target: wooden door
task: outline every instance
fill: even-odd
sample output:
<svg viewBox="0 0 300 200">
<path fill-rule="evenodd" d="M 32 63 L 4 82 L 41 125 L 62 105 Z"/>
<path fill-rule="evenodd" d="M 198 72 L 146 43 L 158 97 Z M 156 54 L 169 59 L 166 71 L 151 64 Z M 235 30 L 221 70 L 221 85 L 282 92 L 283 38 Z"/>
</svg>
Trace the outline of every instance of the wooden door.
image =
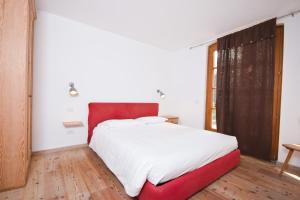
<svg viewBox="0 0 300 200">
<path fill-rule="evenodd" d="M 0 86 L 0 191 L 21 186 L 26 183 L 27 167 L 29 163 L 30 154 L 28 148 L 31 144 L 28 134 L 29 117 L 28 113 L 29 105 L 31 101 L 28 97 L 28 93 L 29 51 L 28 52 L 29 44 L 28 40 L 30 31 L 29 30 L 30 9 L 32 8 L 29 4 L 34 2 L 30 0 L 0 0 Z"/>
</svg>

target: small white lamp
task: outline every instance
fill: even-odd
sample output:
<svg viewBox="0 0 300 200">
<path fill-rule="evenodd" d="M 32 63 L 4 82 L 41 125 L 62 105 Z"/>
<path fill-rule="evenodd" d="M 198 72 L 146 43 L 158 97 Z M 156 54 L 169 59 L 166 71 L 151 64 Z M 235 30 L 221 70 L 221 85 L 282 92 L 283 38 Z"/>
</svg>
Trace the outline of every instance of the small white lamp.
<svg viewBox="0 0 300 200">
<path fill-rule="evenodd" d="M 157 89 L 157 93 L 159 94 L 160 98 L 165 99 L 166 96 L 165 93 L 164 93 L 159 89 Z"/>
<path fill-rule="evenodd" d="M 70 89 L 69 90 L 69 95 L 72 96 L 77 96 L 79 93 L 74 86 L 74 84 L 75 83 L 71 82 L 69 84 Z"/>
</svg>

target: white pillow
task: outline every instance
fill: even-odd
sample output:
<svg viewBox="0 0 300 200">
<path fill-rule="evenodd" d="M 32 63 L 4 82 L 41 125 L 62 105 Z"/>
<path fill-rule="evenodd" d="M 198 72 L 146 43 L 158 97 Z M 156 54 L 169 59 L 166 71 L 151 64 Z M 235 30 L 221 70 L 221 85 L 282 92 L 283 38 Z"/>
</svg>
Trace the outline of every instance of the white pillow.
<svg viewBox="0 0 300 200">
<path fill-rule="evenodd" d="M 135 120 L 131 119 L 114 119 L 110 120 L 107 120 L 97 125 L 100 126 L 105 126 L 111 128 L 117 127 L 132 126 L 136 126 L 141 124 L 141 123 Z"/>
<path fill-rule="evenodd" d="M 147 117 L 141 117 L 136 119 L 136 120 L 141 122 L 145 124 L 156 124 L 165 122 L 169 119 L 163 117 L 155 116 L 149 116 Z"/>
</svg>

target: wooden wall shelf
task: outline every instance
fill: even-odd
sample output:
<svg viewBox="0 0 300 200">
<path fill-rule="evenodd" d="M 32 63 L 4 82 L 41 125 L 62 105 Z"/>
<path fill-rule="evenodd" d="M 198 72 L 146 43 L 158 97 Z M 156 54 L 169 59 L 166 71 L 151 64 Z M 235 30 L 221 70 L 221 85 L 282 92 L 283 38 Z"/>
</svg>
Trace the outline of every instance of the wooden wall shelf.
<svg viewBox="0 0 300 200">
<path fill-rule="evenodd" d="M 82 121 L 64 121 L 63 123 L 64 127 L 69 128 L 80 127 L 84 126 Z"/>
<path fill-rule="evenodd" d="M 178 116 L 166 115 L 165 116 L 161 116 L 167 118 L 168 120 L 166 122 L 177 124 L 179 123 L 179 117 Z"/>
</svg>

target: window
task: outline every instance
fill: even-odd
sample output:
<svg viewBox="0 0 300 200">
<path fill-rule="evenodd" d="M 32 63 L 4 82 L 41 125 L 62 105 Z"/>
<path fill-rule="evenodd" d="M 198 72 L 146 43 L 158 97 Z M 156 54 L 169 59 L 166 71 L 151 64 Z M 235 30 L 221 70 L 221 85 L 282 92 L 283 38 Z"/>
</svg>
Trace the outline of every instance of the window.
<svg viewBox="0 0 300 200">
<path fill-rule="evenodd" d="M 208 49 L 208 61 L 207 82 L 207 89 L 206 94 L 207 92 L 206 99 L 206 114 L 205 129 L 213 131 L 216 131 L 217 127 L 216 122 L 216 93 L 217 73 L 217 58 L 218 54 L 217 49 L 217 44 L 215 43 L 211 45 L 210 45 Z"/>
</svg>

